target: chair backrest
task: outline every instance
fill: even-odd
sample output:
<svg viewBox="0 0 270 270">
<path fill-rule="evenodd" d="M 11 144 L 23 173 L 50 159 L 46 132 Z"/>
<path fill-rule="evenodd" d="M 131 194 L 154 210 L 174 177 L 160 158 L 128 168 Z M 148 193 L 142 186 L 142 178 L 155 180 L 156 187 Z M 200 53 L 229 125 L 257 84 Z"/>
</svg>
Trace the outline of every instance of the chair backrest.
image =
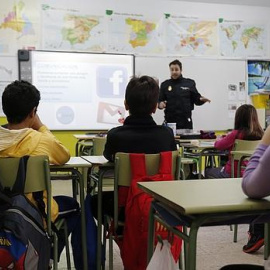
<svg viewBox="0 0 270 270">
<path fill-rule="evenodd" d="M 94 137 L 93 140 L 93 142 L 92 155 L 96 156 L 100 155 L 103 155 L 104 148 L 105 148 L 106 141 L 106 137 Z"/>
<path fill-rule="evenodd" d="M 28 160 L 27 165 L 26 180 L 24 193 L 30 193 L 40 191 L 47 191 L 47 222 L 50 221 L 51 214 L 51 189 L 50 174 L 49 161 L 47 156 L 31 156 Z M 1 157 L 0 160 L 0 181 L 3 187 L 12 187 L 15 182 L 19 165 L 20 158 Z M 50 222 L 48 224 L 48 231 L 51 232 Z"/>
<path fill-rule="evenodd" d="M 114 224 L 116 229 L 118 226 L 118 186 L 124 186 L 129 187 L 131 183 L 131 169 L 129 157 L 129 153 L 116 153 L 115 158 L 115 169 L 114 192 Z M 160 160 L 160 154 L 146 154 L 146 165 L 147 175 L 154 175 L 158 173 Z M 178 150 L 172 152 L 172 172 L 176 180 L 180 179 L 180 170 L 181 158 Z"/>
<path fill-rule="evenodd" d="M 118 185 L 123 186 L 130 186 L 131 178 L 131 168 L 129 158 L 129 153 L 116 153 L 115 158 L 115 183 L 118 187 Z M 160 158 L 160 154 L 146 154 L 146 164 L 147 174 L 149 175 L 153 175 L 158 173 L 159 167 Z M 176 150 L 177 151 L 172 151 L 172 159 L 173 157 L 172 166 L 172 170 L 173 174 L 177 180 L 179 179 L 180 175 L 180 163 L 181 159 L 178 151 Z"/>
<path fill-rule="evenodd" d="M 251 140 L 241 140 L 237 139 L 234 144 L 233 151 L 254 151 L 261 140 L 249 141 Z M 242 156 L 241 154 L 234 154 L 234 160 L 239 160 Z"/>
</svg>

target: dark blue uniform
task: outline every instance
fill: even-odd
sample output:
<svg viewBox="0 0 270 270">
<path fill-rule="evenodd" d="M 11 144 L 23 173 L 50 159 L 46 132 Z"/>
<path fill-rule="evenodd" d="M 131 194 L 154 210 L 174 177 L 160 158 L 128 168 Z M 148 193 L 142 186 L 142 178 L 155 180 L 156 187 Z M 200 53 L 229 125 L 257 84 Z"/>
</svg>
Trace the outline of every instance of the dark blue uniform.
<svg viewBox="0 0 270 270">
<path fill-rule="evenodd" d="M 192 116 L 192 110 L 194 109 L 194 105 L 201 105 L 205 103 L 200 100 L 201 94 L 197 91 L 195 81 L 187 78 L 185 78 L 181 75 L 178 79 L 171 79 L 164 81 L 161 85 L 160 89 L 159 102 L 167 101 L 165 111 L 164 110 L 165 115 L 165 119 L 167 123 L 177 123 L 177 129 L 193 129 Z"/>
</svg>

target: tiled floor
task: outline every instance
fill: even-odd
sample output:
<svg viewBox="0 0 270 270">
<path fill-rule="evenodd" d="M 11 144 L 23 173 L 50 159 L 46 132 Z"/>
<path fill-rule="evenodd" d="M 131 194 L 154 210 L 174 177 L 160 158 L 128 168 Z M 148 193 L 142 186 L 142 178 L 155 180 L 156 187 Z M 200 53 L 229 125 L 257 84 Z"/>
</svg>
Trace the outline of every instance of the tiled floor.
<svg viewBox="0 0 270 270">
<path fill-rule="evenodd" d="M 235 263 L 262 264 L 264 263 L 263 256 L 263 248 L 254 254 L 245 254 L 242 250 L 242 246 L 247 242 L 247 233 L 248 225 L 240 225 L 238 231 L 238 242 L 233 244 L 233 233 L 228 226 L 206 227 L 200 229 L 198 233 L 197 250 L 197 270 L 216 270 L 227 264 Z M 53 189 L 56 194 L 71 194 L 71 187 L 65 183 L 64 186 L 62 181 L 53 181 Z M 120 257 L 119 250 L 115 244 L 114 249 L 114 270 L 123 270 L 123 266 Z M 59 269 L 66 269 L 64 251 L 59 265 Z M 108 269 L 107 263 L 106 265 L 106 270 Z"/>
</svg>

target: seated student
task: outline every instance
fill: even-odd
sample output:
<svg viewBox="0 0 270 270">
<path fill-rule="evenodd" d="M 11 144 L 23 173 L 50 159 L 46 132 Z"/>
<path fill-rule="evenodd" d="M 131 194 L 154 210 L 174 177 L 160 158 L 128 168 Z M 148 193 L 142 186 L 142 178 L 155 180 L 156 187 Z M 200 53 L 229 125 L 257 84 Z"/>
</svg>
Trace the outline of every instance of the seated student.
<svg viewBox="0 0 270 270">
<path fill-rule="evenodd" d="M 156 112 L 158 101 L 159 91 L 159 87 L 156 81 L 152 77 L 146 76 L 132 78 L 128 84 L 126 89 L 124 105 L 129 112 L 129 116 L 125 120 L 122 126 L 117 127 L 110 130 L 107 135 L 107 139 L 104 151 L 104 157 L 113 162 L 116 152 L 153 154 L 165 151 L 173 151 L 177 149 L 172 129 L 165 126 L 157 125 L 151 115 Z M 103 192 L 103 212 L 112 215 L 113 213 L 113 192 Z M 97 217 L 97 202 L 94 196 L 92 207 L 94 216 Z"/>
<path fill-rule="evenodd" d="M 260 199 L 270 195 L 270 184 L 269 182 L 270 168 L 269 164 L 270 160 L 270 125 L 265 132 L 262 139 L 260 143 L 251 157 L 249 161 L 243 176 L 242 187 L 244 193 L 249 197 L 255 199 Z M 243 247 L 243 250 L 247 253 L 251 253 L 256 251 L 264 244 L 263 239 L 263 231 L 264 227 L 261 225 L 260 229 L 256 229 L 252 231 L 249 231 L 250 236 L 249 239 L 248 244 Z M 220 269 L 224 270 L 228 270 L 261 269 L 269 269 L 270 263 L 269 258 L 266 262 L 267 268 L 262 267 L 264 266 L 240 265 L 229 265 Z M 254 227 L 258 226 L 258 224 L 255 224 Z M 249 252 L 245 251 L 249 249 Z"/>
<path fill-rule="evenodd" d="M 257 111 L 253 106 L 248 104 L 244 104 L 239 107 L 236 112 L 234 125 L 234 129 L 224 137 L 222 137 L 216 141 L 214 145 L 216 149 L 223 150 L 227 150 L 231 151 L 234 145 L 236 139 L 249 140 L 260 140 L 263 135 L 263 130 L 260 125 L 258 119 Z M 206 168 L 205 173 L 206 178 L 231 178 L 231 155 L 229 155 L 229 158 L 225 166 L 221 167 L 211 168 Z M 235 178 L 237 171 L 237 161 L 235 161 L 234 166 Z"/>
<path fill-rule="evenodd" d="M 242 188 L 245 194 L 250 198 L 259 199 L 270 195 L 270 187 L 269 178 L 270 168 L 269 164 L 270 158 L 270 126 L 266 130 L 261 142 L 258 146 L 254 153 L 251 157 L 248 164 L 243 176 Z M 262 246 L 264 245 L 264 228 L 263 224 L 256 224 L 251 226 L 249 230 L 249 239 L 247 245 L 244 246 L 243 249 L 246 253 L 252 253 L 258 250 Z"/>
<path fill-rule="evenodd" d="M 69 151 L 55 137 L 41 121 L 38 116 L 37 111 L 40 99 L 40 92 L 30 83 L 23 81 L 14 81 L 5 88 L 2 97 L 2 104 L 3 110 L 7 118 L 8 124 L 4 127 L 0 127 L 0 157 L 21 157 L 27 155 L 33 156 L 42 155 L 48 155 L 51 164 L 63 164 L 69 160 L 70 156 Z M 76 230 L 76 235 L 80 235 L 80 226 L 80 210 L 77 201 L 71 197 L 63 196 L 55 196 L 52 202 L 52 220 L 55 221 L 57 217 L 65 217 L 68 228 L 68 232 L 73 234 Z M 58 250 L 59 258 L 65 244 L 64 238 L 60 237 L 58 245 L 59 249 Z M 27 196 L 35 205 L 36 203 L 32 194 L 27 194 Z M 72 245 L 74 252 L 77 246 Z M 77 265 L 77 261 L 74 258 L 75 266 Z M 47 196 L 44 192 L 44 198 Z M 72 238 L 72 244 L 75 239 Z"/>
</svg>

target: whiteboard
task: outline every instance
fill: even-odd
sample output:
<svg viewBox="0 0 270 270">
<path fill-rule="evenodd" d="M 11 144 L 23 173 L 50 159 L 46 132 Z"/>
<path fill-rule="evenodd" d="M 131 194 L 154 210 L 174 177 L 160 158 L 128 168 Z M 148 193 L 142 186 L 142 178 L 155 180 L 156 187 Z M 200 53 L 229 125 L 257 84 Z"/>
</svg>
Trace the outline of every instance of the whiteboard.
<svg viewBox="0 0 270 270">
<path fill-rule="evenodd" d="M 53 130 L 104 130 L 120 125 L 120 120 L 125 117 L 127 113 L 124 107 L 124 99 L 126 86 L 129 80 L 134 74 L 134 55 L 122 54 L 108 54 L 79 52 L 53 51 L 35 51 L 19 50 L 18 54 L 20 79 L 27 80 L 34 84 L 39 90 L 41 94 L 41 98 L 38 113 L 46 126 Z"/>
<path fill-rule="evenodd" d="M 192 114 L 193 116 L 193 128 L 196 130 L 221 130 L 232 129 L 234 125 L 234 114 L 228 109 L 230 104 L 239 106 L 240 105 L 247 102 L 247 83 L 246 85 L 245 98 L 238 98 L 239 88 L 239 82 L 246 82 L 246 61 L 244 60 L 207 59 L 203 58 L 167 58 L 161 57 L 157 58 L 151 57 L 135 57 L 135 71 L 136 75 L 147 75 L 157 77 L 160 83 L 170 77 L 168 64 L 175 59 L 179 59 L 182 63 L 183 68 L 182 72 L 184 77 L 193 79 L 200 94 L 210 99 L 211 103 L 207 103 L 201 106 L 195 106 Z M 228 86 L 231 85 L 237 85 L 236 98 L 232 100 L 229 100 L 229 93 Z M 155 121 L 159 124 L 163 123 L 164 115 L 163 111 L 158 110 L 154 117 Z"/>
</svg>

